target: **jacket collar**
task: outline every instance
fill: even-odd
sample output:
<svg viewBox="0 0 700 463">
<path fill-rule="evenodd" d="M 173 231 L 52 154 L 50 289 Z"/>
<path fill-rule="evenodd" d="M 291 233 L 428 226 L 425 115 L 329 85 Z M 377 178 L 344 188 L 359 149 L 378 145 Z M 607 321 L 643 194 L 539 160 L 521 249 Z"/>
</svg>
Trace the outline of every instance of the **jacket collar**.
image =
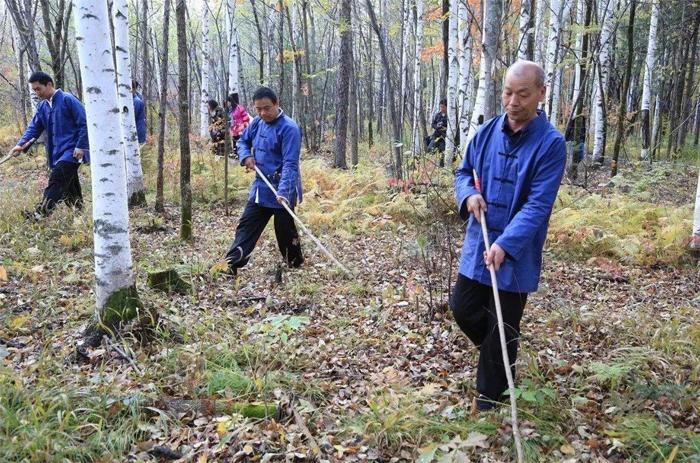
<svg viewBox="0 0 700 463">
<path fill-rule="evenodd" d="M 528 125 L 521 129 L 516 133 L 523 135 L 533 132 L 537 132 L 547 124 L 548 120 L 546 114 L 543 110 L 539 109 L 537 111 L 537 116 L 528 123 Z M 508 125 L 507 120 L 507 114 L 503 114 L 502 118 L 501 126 L 501 130 L 505 133 L 510 134 L 514 134 Z"/>
</svg>

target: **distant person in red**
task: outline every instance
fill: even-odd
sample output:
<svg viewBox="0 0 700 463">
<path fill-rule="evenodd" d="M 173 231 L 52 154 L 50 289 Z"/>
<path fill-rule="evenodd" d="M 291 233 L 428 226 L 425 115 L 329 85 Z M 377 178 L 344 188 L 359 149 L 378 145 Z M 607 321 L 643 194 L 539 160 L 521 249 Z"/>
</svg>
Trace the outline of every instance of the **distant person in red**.
<svg viewBox="0 0 700 463">
<path fill-rule="evenodd" d="M 238 157 L 237 143 L 244 131 L 250 123 L 250 117 L 247 111 L 243 105 L 239 104 L 239 97 L 237 93 L 231 93 L 227 99 L 227 103 L 229 111 L 230 127 L 230 133 L 233 140 L 234 151 L 233 155 L 234 159 Z"/>
</svg>

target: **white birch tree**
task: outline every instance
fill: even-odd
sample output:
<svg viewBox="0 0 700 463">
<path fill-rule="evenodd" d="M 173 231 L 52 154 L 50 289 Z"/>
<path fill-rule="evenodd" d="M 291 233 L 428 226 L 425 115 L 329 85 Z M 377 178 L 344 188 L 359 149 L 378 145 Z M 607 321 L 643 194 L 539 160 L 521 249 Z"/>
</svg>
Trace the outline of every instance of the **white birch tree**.
<svg viewBox="0 0 700 463">
<path fill-rule="evenodd" d="M 414 86 L 414 108 L 412 122 L 412 146 L 414 155 L 419 155 L 422 151 L 423 143 L 419 128 L 419 117 L 421 116 L 422 100 L 421 67 L 421 61 L 423 34 L 423 26 L 424 4 L 423 0 L 415 0 L 416 17 L 415 30 L 415 47 L 413 76 Z"/>
<path fill-rule="evenodd" d="M 521 0 L 520 18 L 519 27 L 519 36 L 518 51 L 517 53 L 518 59 L 525 60 L 529 59 L 528 54 L 529 39 L 531 35 L 530 27 L 530 23 L 532 4 L 533 0 Z"/>
<path fill-rule="evenodd" d="M 694 212 L 693 227 L 693 233 L 691 239 L 690 246 L 692 250 L 700 250 L 700 173 L 699 171 Z"/>
<path fill-rule="evenodd" d="M 209 28 L 209 8 L 207 0 L 202 0 L 201 20 L 202 36 L 201 76 L 201 91 L 200 114 L 200 137 L 204 138 L 208 136 L 209 119 L 208 102 L 210 98 L 209 91 L 210 57 Z"/>
<path fill-rule="evenodd" d="M 401 4 L 402 26 L 402 44 L 400 52 L 400 106 L 401 122 L 403 126 L 405 118 L 405 111 L 407 100 L 408 59 L 409 45 L 409 28 L 410 22 L 409 5 L 409 0 L 403 0 Z"/>
<path fill-rule="evenodd" d="M 561 0 L 550 0 L 550 19 L 549 17 L 550 28 L 547 43 L 547 49 L 545 61 L 546 91 L 546 95 L 544 105 L 550 121 L 555 125 L 556 119 L 552 113 L 552 101 L 555 88 L 557 57 L 560 29 Z"/>
<path fill-rule="evenodd" d="M 578 100 L 580 91 L 582 75 L 581 74 L 582 69 L 581 60 L 583 41 L 583 34 L 580 30 L 576 35 L 574 51 L 577 57 L 574 73 L 573 94 L 572 103 L 574 103 Z M 585 18 L 585 4 L 586 0 L 576 0 L 576 24 L 580 26 L 584 24 Z"/>
<path fill-rule="evenodd" d="M 599 74 L 601 79 L 596 78 L 595 89 L 595 95 L 593 111 L 594 127 L 594 143 L 592 156 L 595 161 L 600 162 L 604 154 L 605 132 L 605 123 L 604 114 L 605 94 L 600 91 L 600 89 L 606 90 L 610 68 L 610 54 L 612 33 L 614 26 L 617 0 L 611 0 L 608 2 L 602 2 L 601 9 L 599 16 L 602 20 L 603 25 L 600 36 L 600 47 L 598 55 L 598 64 L 600 68 Z"/>
<path fill-rule="evenodd" d="M 76 40 L 84 89 L 83 96 L 85 102 L 91 158 L 95 266 L 97 323 L 88 328 L 85 334 L 91 344 L 98 343 L 104 329 L 113 330 L 123 320 L 135 317 L 138 304 L 133 274 L 129 232 L 125 159 L 123 153 L 118 101 L 113 56 L 109 34 L 109 20 L 106 0 L 76 0 Z"/>
<path fill-rule="evenodd" d="M 484 0 L 482 23 L 482 34 L 481 57 L 479 75 L 479 81 L 474 109 L 472 114 L 467 142 L 473 137 L 479 125 L 487 120 L 494 115 L 491 101 L 493 100 L 494 84 L 492 79 L 494 63 L 498 46 L 498 41 L 500 33 L 500 9 L 499 0 Z"/>
<path fill-rule="evenodd" d="M 227 0 L 227 23 L 226 21 L 229 46 L 228 63 L 229 63 L 228 88 L 229 93 L 240 93 L 240 89 L 239 54 L 239 48 L 235 17 L 236 0 Z"/>
<path fill-rule="evenodd" d="M 459 60 L 460 68 L 460 79 L 458 104 L 460 111 L 459 125 L 460 131 L 460 149 L 463 151 L 466 147 L 466 141 L 468 137 L 469 127 L 469 119 L 473 108 L 474 98 L 474 89 L 471 66 L 472 66 L 472 39 L 470 31 L 471 21 L 471 17 L 465 2 L 460 2 L 459 11 L 459 42 L 461 47 Z"/>
<path fill-rule="evenodd" d="M 545 11 L 548 9 L 547 4 L 547 0 L 533 0 L 533 5 L 535 5 L 535 19 L 534 42 L 534 61 L 539 64 L 544 66 L 543 57 L 542 39 L 541 41 L 543 30 L 542 32 L 545 15 Z"/>
<path fill-rule="evenodd" d="M 459 0 L 450 0 L 449 21 L 449 34 L 448 57 L 449 68 L 448 75 L 447 102 L 447 116 L 448 122 L 445 142 L 444 163 L 446 167 L 450 168 L 454 159 L 455 141 L 457 128 L 456 127 L 458 117 L 457 98 L 457 94 L 459 78 L 459 60 L 457 47 L 458 43 L 458 16 Z"/>
<path fill-rule="evenodd" d="M 133 104 L 131 66 L 129 40 L 128 9 L 126 0 L 113 0 L 112 9 L 112 21 L 114 29 L 114 47 L 116 67 L 118 106 L 120 110 L 120 121 L 122 141 L 122 147 L 126 161 L 127 196 L 129 206 L 145 204 L 145 195 L 146 191 L 141 162 L 140 150 L 134 115 L 134 108 Z"/>
<path fill-rule="evenodd" d="M 649 149 L 651 144 L 650 123 L 650 111 L 653 71 L 655 66 L 656 54 L 656 38 L 658 25 L 659 7 L 658 2 L 654 2 L 652 6 L 649 31 L 648 39 L 647 52 L 644 69 L 643 86 L 641 106 L 642 138 L 642 142 L 641 159 L 649 159 Z"/>
</svg>

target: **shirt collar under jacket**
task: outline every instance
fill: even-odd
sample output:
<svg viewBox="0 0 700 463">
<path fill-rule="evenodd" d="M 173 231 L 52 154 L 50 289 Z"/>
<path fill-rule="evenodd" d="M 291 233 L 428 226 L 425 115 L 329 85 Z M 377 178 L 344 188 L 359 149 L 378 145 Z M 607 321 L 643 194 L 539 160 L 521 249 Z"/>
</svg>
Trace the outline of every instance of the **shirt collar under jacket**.
<svg viewBox="0 0 700 463">
<path fill-rule="evenodd" d="M 503 114 L 503 119 L 501 127 L 502 132 L 512 137 L 518 135 L 523 136 L 532 131 L 536 131 L 540 129 L 546 122 L 548 122 L 546 114 L 543 110 L 539 109 L 537 111 L 537 116 L 530 121 L 526 126 L 516 132 L 511 129 L 508 123 L 508 118 L 507 114 Z"/>
<path fill-rule="evenodd" d="M 53 94 L 52 95 L 47 101 L 50 108 L 54 107 L 53 106 L 53 102 L 54 98 L 55 97 L 57 93 L 60 89 L 55 89 Z"/>
</svg>

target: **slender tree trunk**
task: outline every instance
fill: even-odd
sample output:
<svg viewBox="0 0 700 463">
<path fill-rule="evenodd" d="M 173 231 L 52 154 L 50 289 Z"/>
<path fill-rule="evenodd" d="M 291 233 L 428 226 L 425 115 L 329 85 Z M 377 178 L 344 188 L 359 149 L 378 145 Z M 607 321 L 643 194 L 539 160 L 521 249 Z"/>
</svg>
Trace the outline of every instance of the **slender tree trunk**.
<svg viewBox="0 0 700 463">
<path fill-rule="evenodd" d="M 422 118 L 422 92 L 423 88 L 421 78 L 421 60 L 423 36 L 424 0 L 415 0 L 415 45 L 413 82 L 414 88 L 414 109 L 412 117 L 412 151 L 415 156 L 421 155 L 423 144 L 423 138 L 419 131 L 419 119 Z"/>
<path fill-rule="evenodd" d="M 85 332 L 85 343 L 93 347 L 99 344 L 103 333 L 110 333 L 117 329 L 122 322 L 136 317 L 139 303 L 133 274 L 129 232 L 125 159 L 121 147 L 121 132 L 114 63 L 109 33 L 109 18 L 106 2 L 98 0 L 76 0 L 76 39 L 82 78 L 86 88 L 85 99 L 88 133 L 92 160 L 91 167 L 94 232 L 96 319 Z"/>
<path fill-rule="evenodd" d="M 394 87 L 392 82 L 391 69 L 387 51 L 384 41 L 381 40 L 382 35 L 372 4 L 371 0 L 366 0 L 366 4 L 372 26 L 379 40 L 379 45 L 381 57 L 383 64 L 387 86 L 386 86 L 389 93 L 388 98 L 388 104 L 392 123 L 393 135 L 392 146 L 394 153 L 394 158 L 396 178 L 403 179 L 403 167 L 401 146 L 400 142 L 401 138 L 399 122 L 395 105 L 394 92 Z"/>
<path fill-rule="evenodd" d="M 164 0 L 163 12 L 163 41 L 161 53 L 160 84 L 159 123 L 157 166 L 157 174 L 156 191 L 155 210 L 158 212 L 164 212 L 164 166 L 165 136 L 167 109 L 168 69 L 168 56 L 170 4 L 170 0 Z"/>
<path fill-rule="evenodd" d="M 403 126 L 405 119 L 405 111 L 407 104 L 407 86 L 408 64 L 408 51 L 409 43 L 408 39 L 409 35 L 409 11 L 408 4 L 409 0 L 401 0 L 401 22 L 402 26 L 401 31 L 400 67 L 400 94 L 399 92 L 400 104 L 399 106 L 401 123 Z"/>
<path fill-rule="evenodd" d="M 207 0 L 202 0 L 201 20 L 202 24 L 202 51 L 201 62 L 200 117 L 200 137 L 204 139 L 208 136 L 209 120 L 208 100 L 210 99 L 209 90 L 210 56 L 209 31 L 209 8 Z"/>
<path fill-rule="evenodd" d="M 467 142 L 471 139 L 480 125 L 489 119 L 494 116 L 493 99 L 494 101 L 494 90 L 493 73 L 494 63 L 497 57 L 498 41 L 500 35 L 501 7 L 501 0 L 484 0 L 481 57 L 480 65 L 479 82 L 475 105 L 472 115 Z"/>
<path fill-rule="evenodd" d="M 462 46 L 460 61 L 460 95 L 459 99 L 460 113 L 460 151 L 464 152 L 468 138 L 470 118 L 473 110 L 474 100 L 474 85 L 471 68 L 472 64 L 472 38 L 470 33 L 471 23 L 471 17 L 464 4 L 460 2 L 460 42 Z"/>
<path fill-rule="evenodd" d="M 694 146 L 698 146 L 699 141 L 700 137 L 700 98 L 698 98 L 696 102 L 695 118 L 694 127 L 694 140 L 693 144 Z"/>
<path fill-rule="evenodd" d="M 352 166 L 357 166 L 359 161 L 358 152 L 359 148 L 358 144 L 359 140 L 358 119 L 358 109 L 360 106 L 357 93 L 358 77 L 353 56 L 351 56 L 350 63 L 351 67 L 350 74 L 349 101 L 349 105 L 348 128 L 349 132 L 351 161 Z"/>
<path fill-rule="evenodd" d="M 556 119 L 552 112 L 552 103 L 555 87 L 557 59 L 558 52 L 559 36 L 561 32 L 560 19 L 562 4 L 560 0 L 550 0 L 550 27 L 547 45 L 545 72 L 546 78 L 546 87 L 545 108 L 551 123 L 556 125 Z"/>
<path fill-rule="evenodd" d="M 603 24 L 599 42 L 598 64 L 598 81 L 594 111 L 595 115 L 593 158 L 596 162 L 602 164 L 604 159 L 605 151 L 606 127 L 606 97 L 605 90 L 608 85 L 608 78 L 610 70 L 610 45 L 614 23 L 617 0 L 610 0 L 607 10 L 603 5 L 600 20 Z"/>
<path fill-rule="evenodd" d="M 457 135 L 458 119 L 459 114 L 457 105 L 457 101 L 459 80 L 459 59 L 457 47 L 459 43 L 458 27 L 459 17 L 458 19 L 459 0 L 450 0 L 449 23 L 448 59 L 449 63 L 447 98 L 448 107 L 447 116 L 448 121 L 445 141 L 444 164 L 447 168 L 451 168 L 454 160 L 455 140 Z"/>
<path fill-rule="evenodd" d="M 148 104 L 151 100 L 151 76 L 154 70 L 149 57 L 149 39 L 148 4 L 148 0 L 142 0 L 141 5 L 141 26 L 139 31 L 142 50 L 142 63 L 140 79 L 140 85 L 145 109 L 147 117 L 152 113 L 148 111 Z M 153 127 L 152 118 L 148 118 L 148 125 L 151 135 L 153 132 Z"/>
<path fill-rule="evenodd" d="M 693 221 L 693 231 L 691 243 L 690 242 L 691 249 L 700 250 L 700 171 L 699 173 L 694 212 Z"/>
<path fill-rule="evenodd" d="M 530 59 L 529 49 L 530 51 L 531 37 L 530 28 L 532 4 L 533 0 L 521 0 L 519 27 L 519 40 L 517 54 L 518 59 L 525 60 Z"/>
<path fill-rule="evenodd" d="M 346 151 L 348 120 L 348 114 L 350 103 L 349 97 L 350 75 L 352 64 L 352 34 L 351 11 L 351 3 L 347 1 L 341 3 L 338 25 L 341 37 L 339 66 L 336 91 L 337 95 L 336 118 L 335 157 L 334 167 L 345 169 L 347 168 Z"/>
<path fill-rule="evenodd" d="M 580 31 L 576 32 L 575 46 L 574 50 L 576 54 L 576 61 L 573 88 L 572 102 L 576 102 L 578 100 L 580 91 L 582 76 L 582 66 L 586 66 L 581 62 L 583 61 L 582 54 L 582 48 L 583 38 L 585 34 Z M 585 19 L 587 0 L 576 0 L 576 24 L 583 24 Z"/>
<path fill-rule="evenodd" d="M 632 67 L 634 56 L 634 24 L 637 2 L 636 0 L 631 0 L 629 10 L 629 19 L 627 33 L 627 43 L 628 47 L 627 60 L 622 91 L 622 96 L 627 95 L 629 88 L 632 71 Z M 613 158 L 611 168 L 611 177 L 616 176 L 618 169 L 618 165 L 619 153 L 624 135 L 624 124 L 626 113 L 626 100 L 624 97 L 620 99 L 618 113 L 617 130 L 613 153 Z"/>
<path fill-rule="evenodd" d="M 177 0 L 176 9 L 177 42 L 178 52 L 178 69 L 179 83 L 178 87 L 179 111 L 180 164 L 181 219 L 180 238 L 189 241 L 192 237 L 192 197 L 190 181 L 190 155 L 189 132 L 189 120 L 188 79 L 187 44 L 186 5 L 185 0 Z"/>
<path fill-rule="evenodd" d="M 655 0 L 652 5 L 646 57 L 644 69 L 643 91 L 642 95 L 641 110 L 642 145 L 641 156 L 643 160 L 649 159 L 649 149 L 651 144 L 650 121 L 650 110 L 653 75 L 656 57 L 656 38 L 658 25 L 659 9 L 659 5 Z"/>
<path fill-rule="evenodd" d="M 700 24 L 700 10 L 695 16 L 693 29 L 693 33 L 691 37 L 692 48 L 688 65 L 688 70 L 685 83 L 685 95 L 681 104 L 681 125 L 678 132 L 678 143 L 679 147 L 684 147 L 688 131 L 690 126 L 690 122 L 692 111 L 693 81 L 694 83 L 698 46 L 698 35 Z"/>
<path fill-rule="evenodd" d="M 146 205 L 146 191 L 141 163 L 140 150 L 134 116 L 131 69 L 129 38 L 128 12 L 126 0 L 113 0 L 112 9 L 112 21 L 114 29 L 114 43 L 118 102 L 120 111 L 122 146 L 126 161 L 127 179 L 127 195 L 129 207 Z"/>
<path fill-rule="evenodd" d="M 374 62 L 373 43 L 371 32 L 371 26 L 370 24 L 368 34 L 368 40 L 369 44 L 368 48 L 369 62 L 369 72 L 367 81 L 368 93 L 367 97 L 368 109 L 368 147 L 372 147 L 374 143 L 374 129 L 373 125 L 375 117 L 374 92 L 374 81 L 375 77 L 374 68 Z"/>
<path fill-rule="evenodd" d="M 547 5 L 547 0 L 532 0 L 536 1 L 535 14 L 534 48 L 534 61 L 544 66 L 543 40 L 541 40 L 543 32 L 543 27 Z"/>
<path fill-rule="evenodd" d="M 240 93 L 239 50 L 238 40 L 236 28 L 235 12 L 236 4 L 236 0 L 227 0 L 227 31 L 229 39 L 228 67 L 229 71 L 228 82 L 228 93 Z"/>
<path fill-rule="evenodd" d="M 18 102 L 19 106 L 20 126 L 19 128 L 22 133 L 26 129 L 28 122 L 27 102 L 28 98 L 27 85 L 24 63 L 24 51 L 21 47 L 21 40 L 15 24 L 11 23 L 13 46 L 15 52 L 15 56 L 17 64 L 18 74 L 17 88 L 19 100 Z"/>
</svg>

